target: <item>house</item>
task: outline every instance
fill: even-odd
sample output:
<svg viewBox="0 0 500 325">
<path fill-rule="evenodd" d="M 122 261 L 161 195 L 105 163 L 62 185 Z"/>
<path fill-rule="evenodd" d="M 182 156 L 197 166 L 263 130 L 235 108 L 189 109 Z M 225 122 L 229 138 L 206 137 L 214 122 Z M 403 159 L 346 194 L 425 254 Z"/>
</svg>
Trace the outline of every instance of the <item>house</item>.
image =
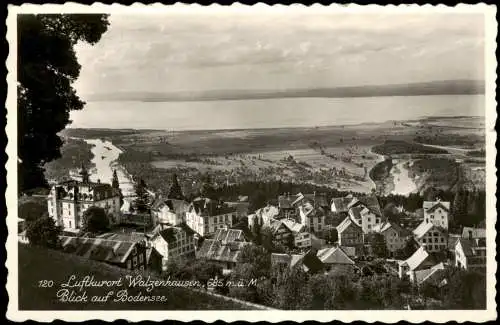
<svg viewBox="0 0 500 325">
<path fill-rule="evenodd" d="M 354 197 L 348 205 L 349 210 L 348 211 L 349 216 L 360 226 L 365 234 L 373 231 L 374 227 L 382 222 L 383 217 L 378 200 L 376 196 L 370 195 L 359 197 Z"/>
<path fill-rule="evenodd" d="M 298 193 L 296 198 L 292 205 L 297 207 L 299 213 L 300 223 L 307 227 L 310 232 L 314 232 L 318 233 L 324 231 L 326 226 L 326 216 L 329 210 L 328 202 L 323 194 L 312 193 L 314 194 L 306 194 Z"/>
<path fill-rule="evenodd" d="M 415 283 L 420 286 L 426 283 L 431 284 L 435 286 L 439 286 L 445 278 L 445 265 L 441 262 L 429 268 L 422 269 L 415 271 Z"/>
<path fill-rule="evenodd" d="M 161 224 L 156 227 L 153 231 L 150 240 L 151 246 L 161 259 L 159 265 L 161 265 L 161 269 L 157 271 L 166 271 L 169 260 L 180 258 L 183 258 L 195 255 L 195 247 L 196 241 L 194 231 L 183 223 L 176 226 L 163 225 Z"/>
<path fill-rule="evenodd" d="M 197 252 L 196 250 L 196 258 L 208 260 L 220 264 L 223 268 L 223 273 L 229 273 L 239 261 L 239 257 L 242 249 L 246 246 L 252 244 L 244 240 L 244 236 L 241 230 L 225 228 L 221 228 L 216 231 L 213 239 L 205 239 Z"/>
<path fill-rule="evenodd" d="M 294 237 L 293 233 L 286 225 L 283 221 L 279 220 L 272 220 L 269 227 L 271 230 L 273 237 L 273 241 L 282 245 L 286 247 L 290 247 L 291 248 L 294 244 Z"/>
<path fill-rule="evenodd" d="M 392 256 L 396 252 L 404 247 L 408 239 L 411 235 L 411 233 L 397 224 L 396 223 L 387 221 L 377 225 L 373 229 L 374 232 L 382 234 L 384 236 L 388 251 L 389 251 Z"/>
<path fill-rule="evenodd" d="M 322 249 L 317 252 L 317 256 L 325 266 L 326 270 L 329 271 L 336 267 L 354 266 L 355 262 L 351 259 L 343 249 L 339 247 L 333 247 L 327 248 Z"/>
<path fill-rule="evenodd" d="M 426 270 L 431 268 L 437 264 L 434 259 L 427 251 L 425 246 L 421 246 L 414 254 L 404 261 L 400 261 L 398 264 L 398 273 L 400 278 L 408 277 L 411 282 L 417 282 L 417 272 L 419 271 Z M 420 278 L 423 275 L 420 273 Z"/>
<path fill-rule="evenodd" d="M 281 222 L 291 231 L 294 238 L 294 246 L 301 249 L 307 248 L 311 248 L 312 244 L 312 236 L 309 232 L 305 231 L 305 227 L 301 224 L 292 219 L 282 219 Z"/>
<path fill-rule="evenodd" d="M 441 201 L 439 198 L 435 201 L 423 201 L 423 221 L 428 223 L 432 223 L 439 227 L 447 230 L 449 221 L 450 202 Z"/>
<path fill-rule="evenodd" d="M 47 197 L 48 215 L 55 221 L 56 225 L 62 227 L 65 232 L 77 232 L 82 226 L 83 218 L 83 214 L 88 208 L 93 206 L 103 208 L 108 215 L 112 224 L 121 222 L 120 219 L 120 190 L 113 187 L 109 184 L 99 182 L 91 182 L 89 179 L 89 174 L 83 166 L 80 173 L 83 181 L 71 180 L 58 183 L 52 187 Z"/>
<path fill-rule="evenodd" d="M 485 239 L 486 237 L 486 229 L 484 228 L 478 228 L 468 227 L 464 227 L 462 231 L 462 238 L 467 239 L 478 239 L 476 238 Z"/>
<path fill-rule="evenodd" d="M 255 213 L 247 216 L 248 222 L 248 229 L 252 229 L 256 221 L 259 224 L 264 227 L 269 227 L 270 225 L 271 220 L 275 219 L 278 215 L 279 214 L 279 210 L 275 206 L 269 205 L 267 206 L 259 209 L 255 211 Z"/>
<path fill-rule="evenodd" d="M 183 200 L 177 199 L 173 199 L 165 198 L 160 195 L 153 202 L 151 209 L 151 213 L 154 221 L 154 225 L 163 224 L 178 225 L 186 221 L 186 214 L 189 208 L 189 203 Z"/>
<path fill-rule="evenodd" d="M 297 216 L 297 211 L 295 207 L 291 204 L 296 200 L 295 196 L 290 194 L 291 193 L 285 193 L 282 195 L 278 196 L 278 204 L 279 214 L 280 218 L 291 218 L 295 219 Z"/>
<path fill-rule="evenodd" d="M 324 270 L 324 265 L 314 253 L 310 251 L 308 251 L 302 254 L 287 254 L 271 253 L 271 265 L 275 267 L 288 268 L 292 268 L 297 267 L 301 268 L 306 272 L 313 274 L 318 273 Z"/>
<path fill-rule="evenodd" d="M 146 246 L 145 241 L 124 241 L 99 238 L 78 237 L 68 236 L 60 236 L 63 251 L 67 253 L 77 255 L 88 259 L 102 262 L 130 270 L 145 270 L 146 266 Z"/>
<path fill-rule="evenodd" d="M 193 230 L 201 236 L 209 236 L 214 234 L 217 230 L 226 227 L 224 226 L 232 227 L 236 222 L 238 218 L 237 210 L 233 207 L 229 207 L 225 203 L 207 198 L 196 198 L 189 206 L 186 213 L 186 224 Z"/>
<path fill-rule="evenodd" d="M 486 242 L 484 238 L 467 239 L 461 238 L 456 241 L 455 246 L 455 266 L 468 270 L 472 269 L 481 270 L 485 270 L 486 266 Z"/>
<path fill-rule="evenodd" d="M 414 238 L 417 243 L 421 246 L 425 245 L 427 250 L 430 252 L 436 252 L 445 251 L 447 248 L 447 235 L 446 231 L 442 228 L 432 223 L 423 221 L 413 232 Z"/>
<path fill-rule="evenodd" d="M 344 216 L 344 217 L 348 215 L 349 208 L 349 204 L 353 201 L 353 195 L 349 195 L 345 197 L 333 198 L 331 202 L 330 208 L 333 213 L 339 214 Z"/>
<path fill-rule="evenodd" d="M 346 217 L 336 228 L 338 232 L 338 242 L 339 246 L 343 246 L 362 247 L 363 245 L 363 232 L 360 226 L 349 217 Z"/>
</svg>

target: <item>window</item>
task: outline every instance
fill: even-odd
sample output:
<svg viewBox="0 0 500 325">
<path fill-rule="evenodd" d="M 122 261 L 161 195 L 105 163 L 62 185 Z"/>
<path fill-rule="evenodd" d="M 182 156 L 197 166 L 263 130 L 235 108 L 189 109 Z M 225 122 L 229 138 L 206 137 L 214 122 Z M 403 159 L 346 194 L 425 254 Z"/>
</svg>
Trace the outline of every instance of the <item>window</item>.
<svg viewBox="0 0 500 325">
<path fill-rule="evenodd" d="M 133 261 L 133 266 L 136 267 L 137 263 L 137 258 L 138 257 L 134 256 Z"/>
<path fill-rule="evenodd" d="M 129 259 L 127 262 L 127 268 L 130 269 L 131 269 L 131 262 Z"/>
<path fill-rule="evenodd" d="M 144 267 L 142 264 L 140 267 L 141 272 L 142 271 L 144 271 Z"/>
<path fill-rule="evenodd" d="M 141 263 L 142 265 L 143 261 L 143 254 L 140 254 L 139 257 L 139 263 Z"/>
<path fill-rule="evenodd" d="M 426 243 L 426 238 L 423 238 L 422 241 L 422 243 Z"/>
<path fill-rule="evenodd" d="M 441 238 L 441 242 L 444 242 L 444 238 L 442 236 Z"/>
</svg>

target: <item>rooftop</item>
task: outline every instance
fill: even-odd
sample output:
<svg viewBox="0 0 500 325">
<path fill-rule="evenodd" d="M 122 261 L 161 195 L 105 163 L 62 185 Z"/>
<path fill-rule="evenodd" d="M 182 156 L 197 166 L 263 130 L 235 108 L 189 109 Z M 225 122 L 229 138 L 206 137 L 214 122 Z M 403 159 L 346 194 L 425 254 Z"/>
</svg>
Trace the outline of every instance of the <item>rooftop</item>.
<svg viewBox="0 0 500 325">
<path fill-rule="evenodd" d="M 130 241 L 111 240 L 99 238 L 78 237 L 60 236 L 64 252 L 73 254 L 90 259 L 110 263 L 124 263 L 134 248 L 138 243 Z"/>
<path fill-rule="evenodd" d="M 317 254 L 318 258 L 325 264 L 345 264 L 354 265 L 355 263 L 354 262 L 341 247 L 332 247 L 330 248 L 325 248 L 318 251 Z"/>
</svg>

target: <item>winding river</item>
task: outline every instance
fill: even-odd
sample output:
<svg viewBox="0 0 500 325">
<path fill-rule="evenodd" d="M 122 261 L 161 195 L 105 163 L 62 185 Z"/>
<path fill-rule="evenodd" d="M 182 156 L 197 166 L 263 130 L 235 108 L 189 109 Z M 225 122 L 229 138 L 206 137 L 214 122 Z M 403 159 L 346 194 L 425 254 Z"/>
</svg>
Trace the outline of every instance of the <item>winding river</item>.
<svg viewBox="0 0 500 325">
<path fill-rule="evenodd" d="M 104 141 L 100 139 L 81 139 L 93 146 L 92 147 L 91 151 L 93 155 L 92 162 L 94 166 L 90 173 L 90 180 L 96 182 L 99 180 L 105 183 L 111 183 L 113 175 L 113 171 L 116 170 L 120 188 L 125 199 L 126 200 L 135 196 L 134 182 L 131 176 L 127 173 L 125 169 L 117 163 L 117 159 L 122 151 L 109 141 Z"/>
<path fill-rule="evenodd" d="M 409 175 L 409 171 L 406 164 L 412 164 L 412 161 L 405 161 L 399 162 L 393 166 L 390 172 L 393 178 L 394 182 L 394 187 L 390 194 L 408 195 L 417 191 L 418 189 L 416 184 L 413 179 Z"/>
</svg>

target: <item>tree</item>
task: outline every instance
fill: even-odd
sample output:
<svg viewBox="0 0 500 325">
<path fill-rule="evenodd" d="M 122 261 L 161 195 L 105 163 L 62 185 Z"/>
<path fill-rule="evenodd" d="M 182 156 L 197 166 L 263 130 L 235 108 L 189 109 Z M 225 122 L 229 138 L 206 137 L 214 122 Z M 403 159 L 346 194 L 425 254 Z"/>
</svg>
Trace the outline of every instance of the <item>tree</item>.
<svg viewBox="0 0 500 325">
<path fill-rule="evenodd" d="M 42 202 L 38 202 L 30 201 L 21 203 L 18 207 L 18 217 L 25 220 L 26 224 L 28 224 L 40 218 L 48 216 L 47 204 L 45 200 Z"/>
<path fill-rule="evenodd" d="M 369 235 L 368 237 L 368 241 L 372 248 L 374 255 L 380 258 L 384 258 L 388 257 L 388 251 L 386 242 L 385 238 L 382 234 L 378 233 L 374 233 Z"/>
<path fill-rule="evenodd" d="M 149 199 L 147 191 L 146 182 L 142 179 L 136 184 L 135 189 L 136 195 L 137 197 L 135 201 L 136 210 L 140 212 L 144 212 L 148 211 L 149 205 Z"/>
<path fill-rule="evenodd" d="M 403 248 L 396 251 L 395 256 L 396 258 L 404 260 L 412 256 L 418 248 L 420 246 L 414 240 L 410 238 L 406 242 Z"/>
<path fill-rule="evenodd" d="M 258 190 L 250 197 L 249 204 L 249 211 L 253 212 L 267 205 L 267 199 L 265 194 L 263 190 Z"/>
<path fill-rule="evenodd" d="M 109 219 L 107 215 L 105 210 L 100 207 L 92 206 L 83 212 L 83 220 L 82 225 L 83 223 L 82 231 L 86 232 L 97 233 L 106 232 L 109 228 Z"/>
<path fill-rule="evenodd" d="M 485 275 L 474 271 L 458 270 L 454 270 L 453 274 L 450 275 L 446 286 L 443 299 L 449 309 L 486 309 L 486 279 Z"/>
<path fill-rule="evenodd" d="M 303 309 L 309 305 L 309 301 L 311 301 L 311 294 L 308 288 L 308 275 L 301 267 L 294 267 L 292 268 L 286 268 L 281 271 L 277 281 L 277 287 L 275 291 L 275 299 L 273 305 L 280 309 L 285 309 L 298 310 Z"/>
<path fill-rule="evenodd" d="M 184 199 L 184 196 L 180 185 L 178 181 L 177 176 L 176 174 L 173 174 L 172 179 L 172 184 L 170 188 L 170 190 L 168 194 L 168 198 L 182 200 Z"/>
<path fill-rule="evenodd" d="M 332 243 L 338 242 L 338 232 L 336 228 L 332 228 L 328 230 L 327 230 L 326 234 L 326 238 L 327 242 Z"/>
<path fill-rule="evenodd" d="M 195 259 L 189 268 L 194 278 L 202 283 L 206 288 L 210 279 L 218 278 L 222 278 L 222 267 L 216 263 L 208 261 L 201 259 Z"/>
<path fill-rule="evenodd" d="M 77 42 L 82 41 L 93 45 L 97 43 L 109 25 L 107 15 L 95 14 L 44 14 L 40 15 L 28 14 L 18 15 L 18 41 L 17 45 L 18 81 L 17 89 L 18 95 L 18 182 L 20 192 L 39 187 L 46 187 L 47 183 L 44 176 L 44 164 L 60 157 L 60 149 L 63 143 L 57 133 L 64 129 L 70 122 L 69 113 L 73 110 L 81 110 L 84 106 L 72 85 L 79 75 L 81 67 L 78 63 L 74 49 Z"/>
<path fill-rule="evenodd" d="M 29 224 L 26 233 L 30 244 L 54 249 L 59 247 L 59 236 L 62 230 L 55 223 L 53 219 L 49 217 L 44 217 L 35 220 Z"/>
<path fill-rule="evenodd" d="M 119 189 L 119 182 L 117 174 L 116 169 L 113 171 L 112 182 L 112 187 L 115 189 Z"/>
</svg>

